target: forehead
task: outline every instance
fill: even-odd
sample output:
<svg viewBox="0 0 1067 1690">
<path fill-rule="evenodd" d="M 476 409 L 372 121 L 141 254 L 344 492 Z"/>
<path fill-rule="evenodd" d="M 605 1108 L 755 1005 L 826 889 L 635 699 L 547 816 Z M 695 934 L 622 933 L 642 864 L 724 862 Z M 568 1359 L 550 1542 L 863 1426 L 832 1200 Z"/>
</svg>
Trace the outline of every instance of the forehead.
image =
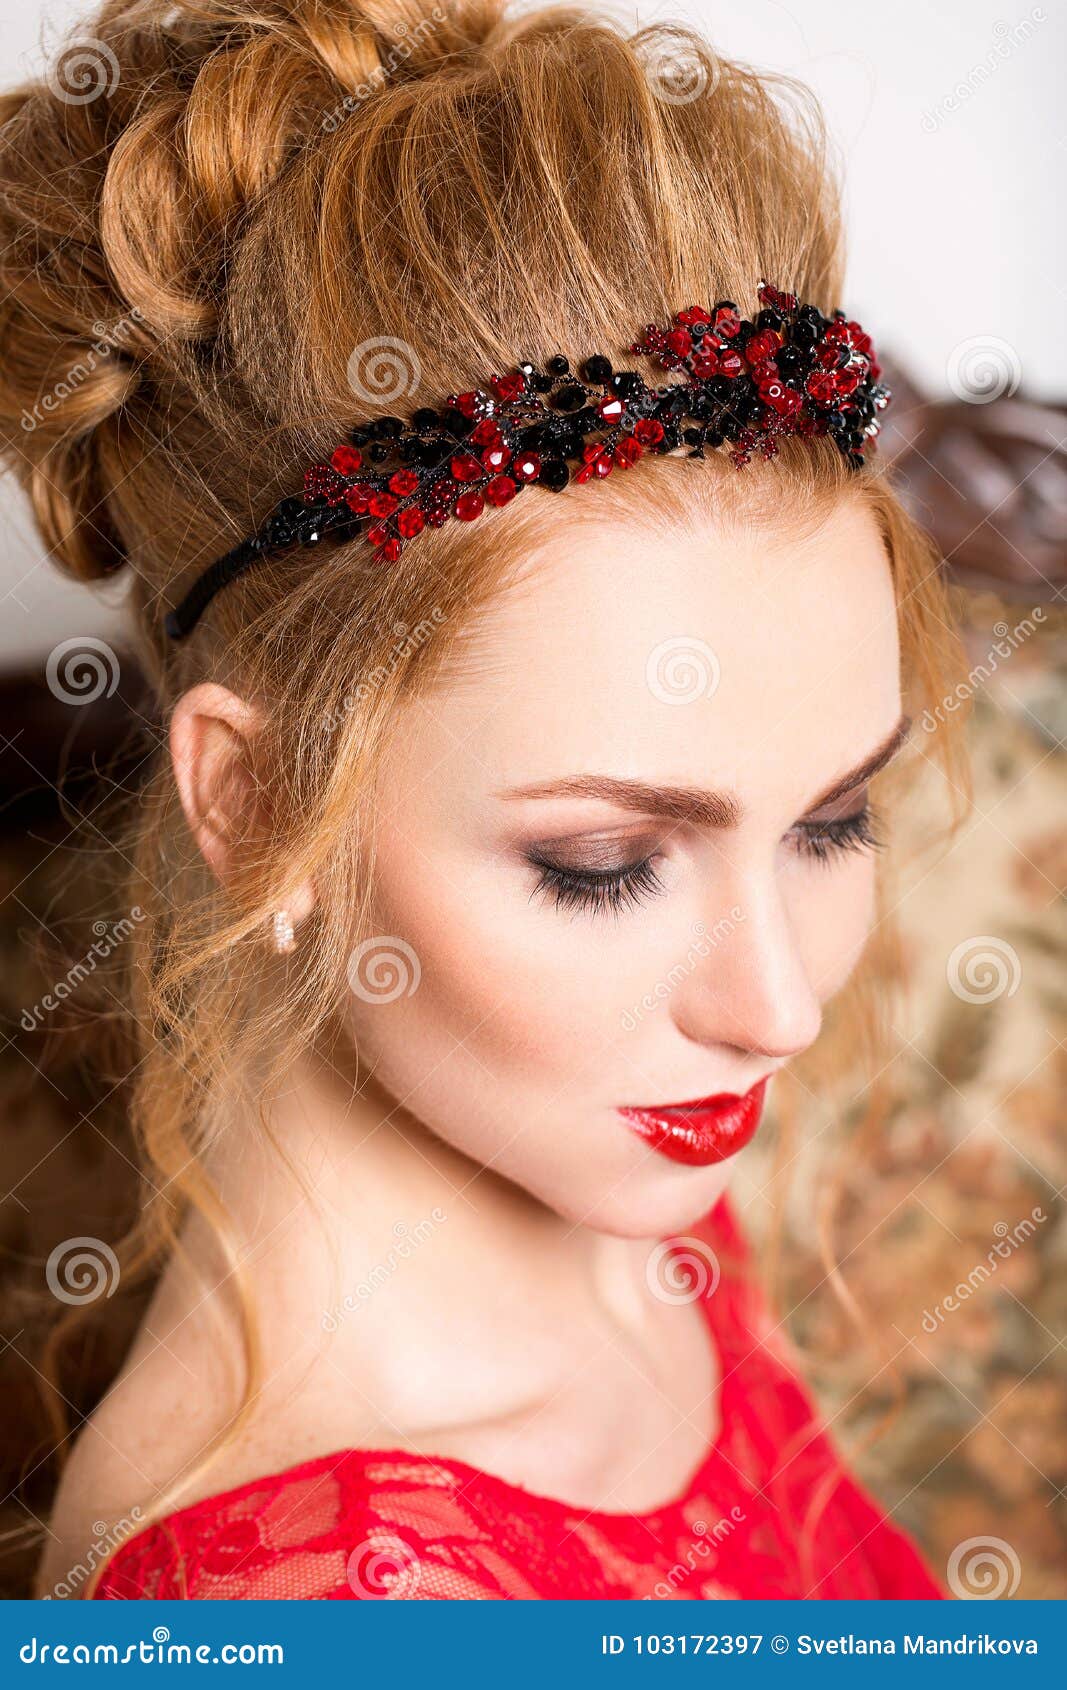
<svg viewBox="0 0 1067 1690">
<path fill-rule="evenodd" d="M 895 724 L 900 704 L 897 614 L 888 559 L 874 517 L 857 499 L 839 499 L 817 523 L 728 524 L 704 515 L 655 523 L 615 517 L 560 524 L 539 544 L 521 578 L 488 606 L 479 618 L 465 662 L 424 703 L 420 731 L 431 735 L 422 751 L 457 763 L 467 754 L 494 783 L 590 771 L 692 781 L 728 778 L 744 789 L 787 750 L 792 764 L 823 774 L 856 760 Z"/>
</svg>

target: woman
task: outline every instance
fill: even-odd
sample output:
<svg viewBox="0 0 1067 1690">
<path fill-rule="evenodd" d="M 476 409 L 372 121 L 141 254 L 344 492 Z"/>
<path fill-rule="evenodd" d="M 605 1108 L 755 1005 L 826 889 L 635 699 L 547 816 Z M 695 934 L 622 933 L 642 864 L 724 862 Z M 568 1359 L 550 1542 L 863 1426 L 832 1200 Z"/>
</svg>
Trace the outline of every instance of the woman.
<svg viewBox="0 0 1067 1690">
<path fill-rule="evenodd" d="M 726 1185 L 766 1103 L 801 1070 L 831 1004 L 861 1001 L 859 961 L 881 929 L 875 863 L 912 718 L 947 688 L 956 653 L 932 550 L 903 514 L 873 452 L 885 391 L 869 337 L 840 314 L 841 216 L 816 114 L 678 28 L 626 34 L 600 13 L 557 5 L 515 18 L 502 2 L 114 1 L 87 26 L 109 82 L 101 99 L 64 98 L 59 75 L 7 97 L 3 136 L 6 436 L 50 550 L 80 580 L 128 567 L 132 610 L 168 732 L 121 844 L 139 920 L 121 956 L 145 1205 L 119 1255 L 125 1280 L 156 1270 L 156 1292 L 117 1380 L 72 1445 L 39 1574 L 38 1592 L 106 1597 L 891 1597 L 941 1594 L 916 1549 L 847 1472 L 765 1307 Z M 15 448 L 19 416 L 75 361 L 89 366 Z M 837 1071 L 853 1037 L 838 1014 Z M 110 1554 L 89 1553 L 101 1520 Z"/>
</svg>

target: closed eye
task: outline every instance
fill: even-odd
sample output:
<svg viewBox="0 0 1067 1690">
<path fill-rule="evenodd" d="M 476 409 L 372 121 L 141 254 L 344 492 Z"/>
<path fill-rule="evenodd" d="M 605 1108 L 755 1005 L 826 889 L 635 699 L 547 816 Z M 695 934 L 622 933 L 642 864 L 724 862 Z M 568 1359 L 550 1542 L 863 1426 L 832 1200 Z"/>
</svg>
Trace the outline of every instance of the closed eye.
<svg viewBox="0 0 1067 1690">
<path fill-rule="evenodd" d="M 868 800 L 851 815 L 824 820 L 808 820 L 797 824 L 792 833 L 796 840 L 796 848 L 799 855 L 826 862 L 838 853 L 855 850 L 880 849 L 885 843 L 877 831 L 878 818 Z"/>
<path fill-rule="evenodd" d="M 531 856 L 530 860 L 540 872 L 535 892 L 552 896 L 556 908 L 586 910 L 593 914 L 607 911 L 617 914 L 625 907 L 638 904 L 656 895 L 664 889 L 654 866 L 655 856 L 649 856 L 634 864 L 615 869 L 595 870 L 578 870 L 562 867 Z"/>
</svg>

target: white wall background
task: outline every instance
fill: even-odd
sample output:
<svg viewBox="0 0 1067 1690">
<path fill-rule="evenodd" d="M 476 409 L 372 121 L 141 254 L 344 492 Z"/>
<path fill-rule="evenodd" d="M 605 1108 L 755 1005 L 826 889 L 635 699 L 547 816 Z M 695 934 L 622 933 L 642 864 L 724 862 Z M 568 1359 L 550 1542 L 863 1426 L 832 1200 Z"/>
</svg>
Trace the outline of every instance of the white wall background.
<svg viewBox="0 0 1067 1690">
<path fill-rule="evenodd" d="M 800 77 L 818 93 L 845 164 L 850 260 L 845 305 L 934 392 L 949 392 L 952 356 L 967 340 L 1004 342 L 1021 374 L 1021 392 L 1058 399 L 1067 389 L 1064 179 L 1067 168 L 1064 85 L 1067 68 L 1067 7 L 1062 0 L 895 0 L 891 5 L 830 5 L 824 0 L 675 0 L 671 2 L 625 7 L 636 23 L 675 18 L 699 25 L 723 54 Z M 115 594 L 65 583 L 45 559 L 20 495 L 10 483 L 0 483 L 0 667 L 33 661 L 64 637 L 108 633 L 116 627 Z M 6 87 L 39 70 L 52 46 L 88 12 L 81 0 L 0 0 L 0 79 Z"/>
</svg>

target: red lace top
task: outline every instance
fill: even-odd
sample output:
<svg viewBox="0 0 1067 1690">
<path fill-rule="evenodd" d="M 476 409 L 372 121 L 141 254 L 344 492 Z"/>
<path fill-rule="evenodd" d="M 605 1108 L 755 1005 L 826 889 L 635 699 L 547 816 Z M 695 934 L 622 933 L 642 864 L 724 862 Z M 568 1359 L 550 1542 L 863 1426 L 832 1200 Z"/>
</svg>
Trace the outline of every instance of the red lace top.
<svg viewBox="0 0 1067 1690">
<path fill-rule="evenodd" d="M 640 1515 L 596 1512 L 541 1496 L 461 1462 L 395 1450 L 348 1450 L 319 1457 L 182 1508 L 122 1543 L 108 1561 L 94 1595 L 101 1598 L 525 1599 L 660 1598 L 938 1598 L 944 1595 L 911 1542 L 843 1468 L 745 1267 L 747 1249 L 725 1199 L 693 1231 L 712 1267 L 701 1298 L 721 1362 L 720 1432 L 679 1499 Z M 674 1239 L 667 1259 L 679 1270 L 687 1260 L 687 1246 Z"/>
</svg>

